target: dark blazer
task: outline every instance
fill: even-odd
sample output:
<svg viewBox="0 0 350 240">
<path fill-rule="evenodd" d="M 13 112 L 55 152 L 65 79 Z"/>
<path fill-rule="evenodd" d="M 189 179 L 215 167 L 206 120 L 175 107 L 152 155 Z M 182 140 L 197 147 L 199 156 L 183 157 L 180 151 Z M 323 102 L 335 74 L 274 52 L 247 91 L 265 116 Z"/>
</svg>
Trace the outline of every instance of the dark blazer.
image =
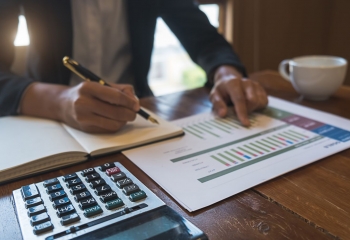
<svg viewBox="0 0 350 240">
<path fill-rule="evenodd" d="M 63 66 L 62 61 L 63 56 L 71 56 L 73 43 L 71 7 L 70 0 L 0 0 L 0 116 L 15 115 L 23 92 L 31 82 L 36 81 L 68 85 L 71 73 Z M 193 61 L 198 64 L 209 74 L 217 67 L 223 64 L 233 65 L 245 75 L 245 71 L 236 54 L 232 51 L 231 47 L 209 22 L 207 18 L 191 0 L 126 0 L 129 31 L 131 44 L 132 59 L 132 68 L 135 79 L 135 92 L 140 97 L 152 95 L 147 80 L 154 38 L 154 34 L 157 18 L 161 17 L 175 34 L 189 54 Z M 17 76 L 10 71 L 11 66 L 14 59 L 14 47 L 13 43 L 17 30 L 20 7 L 24 10 L 30 37 L 27 72 L 25 76 Z"/>
</svg>

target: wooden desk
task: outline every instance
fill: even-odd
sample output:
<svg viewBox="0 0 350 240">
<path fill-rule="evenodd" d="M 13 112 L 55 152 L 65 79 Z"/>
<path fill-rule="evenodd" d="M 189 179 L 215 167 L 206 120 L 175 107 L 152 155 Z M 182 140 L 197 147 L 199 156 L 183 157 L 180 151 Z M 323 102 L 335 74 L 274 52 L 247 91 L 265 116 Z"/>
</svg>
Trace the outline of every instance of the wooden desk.
<svg viewBox="0 0 350 240">
<path fill-rule="evenodd" d="M 204 231 L 210 239 L 332 239 L 337 238 L 350 239 L 350 149 L 342 152 L 267 182 L 208 207 L 192 213 L 187 212 L 151 179 L 124 156 L 120 153 L 104 157 L 81 164 L 0 186 L 0 239 L 21 239 L 21 234 L 13 206 L 12 191 L 24 185 L 44 180 L 87 168 L 97 166 L 109 161 L 119 161 L 167 204 Z M 298 95 L 287 81 L 283 80 L 276 72 L 267 71 L 254 74 L 250 77 L 260 82 L 271 95 L 306 106 L 336 114 L 350 119 L 350 87 L 343 87 L 329 100 L 321 102 L 315 102 L 298 99 Z M 211 105 L 207 94 L 210 90 L 203 88 L 177 93 L 156 98 L 141 99 L 142 105 L 153 111 L 163 118 L 169 120 L 185 117 L 197 113 L 210 111 Z M 1 161 L 7 161 L 6 156 L 1 156 Z"/>
</svg>

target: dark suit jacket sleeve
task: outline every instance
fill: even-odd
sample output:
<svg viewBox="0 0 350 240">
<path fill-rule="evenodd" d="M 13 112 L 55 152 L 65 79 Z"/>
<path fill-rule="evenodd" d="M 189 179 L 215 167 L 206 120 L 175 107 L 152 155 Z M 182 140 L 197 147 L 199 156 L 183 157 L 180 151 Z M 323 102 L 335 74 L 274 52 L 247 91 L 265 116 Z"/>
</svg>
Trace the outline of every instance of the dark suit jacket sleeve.
<svg viewBox="0 0 350 240">
<path fill-rule="evenodd" d="M 15 53 L 15 48 L 13 43 L 16 35 L 18 23 L 19 5 L 17 0 L 10 0 L 8 1 L 0 1 L 0 62 L 0 116 L 13 115 L 17 114 L 18 105 L 19 105 L 22 94 L 26 88 L 32 81 L 31 79 L 17 76 L 10 71 L 11 66 L 13 62 Z"/>
<path fill-rule="evenodd" d="M 194 62 L 201 66 L 206 72 L 208 77 L 212 73 L 215 68 L 224 64 L 235 66 L 246 78 L 246 72 L 244 67 L 230 45 L 217 31 L 210 23 L 206 16 L 192 0 L 164 0 L 161 9 L 161 16 L 163 19 L 178 38 Z"/>
</svg>

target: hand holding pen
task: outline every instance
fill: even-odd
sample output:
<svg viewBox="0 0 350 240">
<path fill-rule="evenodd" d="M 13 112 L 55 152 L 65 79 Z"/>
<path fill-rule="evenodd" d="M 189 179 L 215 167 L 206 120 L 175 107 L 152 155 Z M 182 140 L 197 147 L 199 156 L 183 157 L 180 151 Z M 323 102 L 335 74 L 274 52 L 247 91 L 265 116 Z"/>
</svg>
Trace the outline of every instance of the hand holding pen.
<svg viewBox="0 0 350 240">
<path fill-rule="evenodd" d="M 68 68 L 74 73 L 78 75 L 81 78 L 86 81 L 92 81 L 100 83 L 100 84 L 108 87 L 112 87 L 112 86 L 104 81 L 104 80 L 93 73 L 74 60 L 66 56 L 66 57 L 63 58 L 63 64 Z M 158 124 L 159 124 L 157 120 L 150 116 L 150 115 L 140 108 L 137 112 L 138 114 L 147 120 L 153 123 Z M 132 97 L 135 97 L 132 88 L 125 88 L 125 93 Z M 118 85 L 115 85 L 116 88 L 118 88 Z"/>
</svg>

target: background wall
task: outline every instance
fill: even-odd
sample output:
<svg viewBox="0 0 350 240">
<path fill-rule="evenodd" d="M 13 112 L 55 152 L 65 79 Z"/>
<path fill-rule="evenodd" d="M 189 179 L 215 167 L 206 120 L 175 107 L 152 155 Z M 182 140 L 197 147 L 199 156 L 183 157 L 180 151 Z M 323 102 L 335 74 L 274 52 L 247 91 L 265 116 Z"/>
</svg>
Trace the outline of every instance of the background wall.
<svg viewBox="0 0 350 240">
<path fill-rule="evenodd" d="M 232 30 L 225 32 L 227 39 L 231 40 L 236 50 L 247 67 L 249 72 L 254 72 L 259 70 L 270 69 L 277 70 L 278 64 L 284 59 L 305 55 L 334 55 L 342 57 L 350 61 L 350 0 L 274 0 L 228 0 L 227 5 L 227 16 L 231 15 L 233 17 L 228 18 L 226 26 L 232 25 Z M 348 71 L 346 79 L 346 84 L 350 85 L 350 72 L 348 66 Z"/>
</svg>

